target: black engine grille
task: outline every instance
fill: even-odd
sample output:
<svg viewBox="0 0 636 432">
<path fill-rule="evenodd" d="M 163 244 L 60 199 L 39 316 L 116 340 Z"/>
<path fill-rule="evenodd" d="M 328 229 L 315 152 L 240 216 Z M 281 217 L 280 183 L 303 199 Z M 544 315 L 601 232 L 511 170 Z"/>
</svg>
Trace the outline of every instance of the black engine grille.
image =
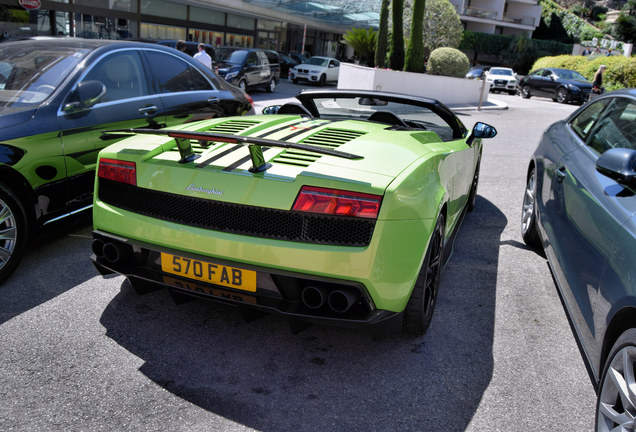
<svg viewBox="0 0 636 432">
<path fill-rule="evenodd" d="M 122 209 L 146 216 L 180 224 L 217 231 L 255 237 L 268 238 L 307 243 L 349 246 L 366 246 L 370 243 L 376 220 L 357 218 L 347 218 L 243 205 L 185 196 L 147 189 L 99 178 L 99 200 Z"/>
</svg>

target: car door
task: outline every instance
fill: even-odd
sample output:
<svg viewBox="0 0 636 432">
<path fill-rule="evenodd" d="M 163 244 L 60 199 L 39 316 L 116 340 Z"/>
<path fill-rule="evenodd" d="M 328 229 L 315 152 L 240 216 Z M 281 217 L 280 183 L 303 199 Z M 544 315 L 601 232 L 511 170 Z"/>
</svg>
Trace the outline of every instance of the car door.
<svg viewBox="0 0 636 432">
<path fill-rule="evenodd" d="M 604 273 L 618 270 L 609 265 L 608 258 L 612 253 L 613 246 L 621 241 L 623 226 L 630 215 L 625 210 L 620 191 L 615 181 L 597 172 L 596 162 L 600 154 L 613 146 L 621 147 L 633 145 L 620 128 L 632 127 L 635 121 L 621 121 L 621 114 L 630 103 L 628 99 L 616 98 L 601 109 L 590 106 L 597 114 L 592 124 L 585 110 L 570 122 L 573 134 L 583 141 L 578 149 L 565 155 L 555 171 L 552 186 L 553 205 L 547 207 L 553 227 L 551 245 L 554 255 L 551 261 L 574 323 L 585 346 L 595 346 L 598 325 L 603 325 L 603 318 L 595 317 L 600 282 Z M 636 113 L 636 107 L 632 105 L 631 111 Z"/>
<path fill-rule="evenodd" d="M 265 53 L 258 51 L 256 53 L 258 58 L 259 66 L 260 70 L 259 83 L 265 85 L 269 82 L 272 77 L 273 79 L 273 72 L 270 66 L 269 60 Z"/>
<path fill-rule="evenodd" d="M 73 90 L 58 111 L 58 120 L 66 166 L 66 173 L 69 180 L 67 188 L 68 192 L 68 203 L 71 208 L 91 205 L 94 172 L 98 151 L 122 138 L 111 134 L 104 134 L 103 130 L 129 128 L 157 128 L 165 125 L 164 110 L 159 96 L 151 91 L 147 74 L 138 49 L 122 49 L 105 54 L 94 62 L 77 82 L 99 81 L 105 86 L 106 92 L 102 99 L 95 105 L 81 109 L 65 110 L 64 105 L 73 98 Z"/>
<path fill-rule="evenodd" d="M 152 78 L 154 90 L 158 93 L 165 112 L 164 122 L 166 126 L 172 126 L 194 121 L 223 116 L 222 94 L 213 84 L 203 71 L 195 64 L 190 64 L 179 57 L 162 51 L 146 49 L 143 53 L 148 63 Z"/>
<path fill-rule="evenodd" d="M 339 72 L 339 63 L 337 60 L 331 59 L 329 62 L 327 72 L 327 81 L 336 81 L 338 80 Z"/>
<path fill-rule="evenodd" d="M 262 81 L 261 74 L 262 69 L 256 51 L 250 51 L 247 56 L 244 67 L 245 73 L 245 77 L 247 81 L 247 86 L 256 86 L 260 85 Z"/>
<path fill-rule="evenodd" d="M 544 69 L 539 70 L 535 71 L 528 75 L 524 81 L 524 86 L 528 86 L 533 94 L 537 95 L 541 94 L 541 90 L 544 79 L 543 75 Z"/>
</svg>

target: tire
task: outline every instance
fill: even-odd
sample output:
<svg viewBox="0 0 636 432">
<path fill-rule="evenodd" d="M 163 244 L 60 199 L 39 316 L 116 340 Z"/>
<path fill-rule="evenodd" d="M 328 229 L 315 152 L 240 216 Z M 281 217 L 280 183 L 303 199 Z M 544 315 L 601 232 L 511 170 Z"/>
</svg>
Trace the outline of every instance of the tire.
<svg viewBox="0 0 636 432">
<path fill-rule="evenodd" d="M 636 363 L 636 329 L 632 328 L 624 332 L 618 339 L 612 348 L 606 362 L 601 375 L 596 408 L 596 432 L 616 430 L 634 430 L 634 417 L 636 413 L 636 395 L 631 391 L 636 385 L 634 370 Z"/>
<path fill-rule="evenodd" d="M 423 264 L 406 307 L 404 315 L 404 328 L 407 333 L 418 335 L 424 334 L 430 324 L 436 303 L 440 281 L 443 262 L 443 254 L 445 223 L 445 217 L 440 215 L 434 228 L 424 260 Z"/>
<path fill-rule="evenodd" d="M 569 99 L 569 96 L 567 90 L 562 87 L 557 90 L 557 91 L 555 100 L 560 103 L 568 103 Z"/>
<path fill-rule="evenodd" d="M 320 86 L 325 86 L 326 84 L 326 75 L 324 74 L 322 74 L 319 79 L 318 84 Z"/>
<path fill-rule="evenodd" d="M 274 92 L 276 88 L 276 83 L 275 79 L 272 79 L 268 84 L 266 88 L 266 91 L 269 93 L 274 93 Z"/>
<path fill-rule="evenodd" d="M 474 209 L 476 201 L 476 197 L 478 185 L 479 178 L 480 164 L 480 159 L 479 159 L 476 166 L 474 175 L 468 199 L 466 206 L 466 212 L 472 212 Z"/>
<path fill-rule="evenodd" d="M 22 204 L 9 189 L 0 184 L 0 283 L 7 279 L 17 266 L 24 252 L 24 248 L 26 244 L 28 236 L 28 227 L 26 213 Z"/>
<path fill-rule="evenodd" d="M 521 232 L 524 242 L 530 247 L 534 249 L 541 249 L 541 244 L 536 223 L 536 169 L 533 168 L 528 177 L 523 200 L 521 219 Z"/>
<path fill-rule="evenodd" d="M 528 99 L 532 96 L 531 93 L 530 88 L 527 86 L 523 86 L 521 90 L 521 95 L 523 98 Z"/>
<path fill-rule="evenodd" d="M 247 82 L 243 79 L 239 81 L 238 86 L 241 90 L 246 91 L 247 87 Z"/>
</svg>

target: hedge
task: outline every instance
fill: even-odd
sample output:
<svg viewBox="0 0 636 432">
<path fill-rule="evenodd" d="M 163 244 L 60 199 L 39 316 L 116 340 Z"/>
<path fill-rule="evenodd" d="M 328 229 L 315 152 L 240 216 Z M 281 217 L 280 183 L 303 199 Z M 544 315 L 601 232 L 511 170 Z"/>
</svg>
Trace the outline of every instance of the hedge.
<svg viewBox="0 0 636 432">
<path fill-rule="evenodd" d="M 574 70 L 580 73 L 591 81 L 600 65 L 606 65 L 606 70 L 603 76 L 603 85 L 607 91 L 623 88 L 636 87 L 636 57 L 612 56 L 580 56 L 562 55 L 551 57 L 543 57 L 537 60 L 533 65 L 532 70 L 548 67 L 569 69 Z"/>
</svg>

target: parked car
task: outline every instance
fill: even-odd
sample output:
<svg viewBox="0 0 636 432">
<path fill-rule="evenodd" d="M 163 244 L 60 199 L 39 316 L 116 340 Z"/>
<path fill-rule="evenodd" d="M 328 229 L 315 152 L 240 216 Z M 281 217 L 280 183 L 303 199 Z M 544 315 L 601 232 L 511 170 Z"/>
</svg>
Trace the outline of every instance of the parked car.
<svg viewBox="0 0 636 432">
<path fill-rule="evenodd" d="M 465 77 L 469 79 L 474 79 L 478 80 L 483 78 L 491 67 L 492 66 L 476 66 L 471 68 Z"/>
<path fill-rule="evenodd" d="M 405 323 L 408 330 L 421 335 L 427 328 L 435 306 L 441 273 L 464 214 L 474 208 L 483 139 L 496 134 L 493 127 L 479 122 L 469 131 L 451 111 L 438 101 L 411 96 L 360 90 L 332 91 L 302 91 L 297 97 L 298 103 L 266 108 L 264 115 L 203 121 L 170 131 L 123 130 L 137 135 L 101 151 L 94 209 L 93 260 L 101 274 L 118 273 L 125 275 L 140 293 L 153 286 L 283 315 L 293 319 L 349 327 Z"/>
<path fill-rule="evenodd" d="M 291 78 L 294 83 L 298 83 L 300 79 L 316 83 L 322 86 L 326 84 L 327 81 L 338 81 L 340 62 L 336 59 L 327 57 L 313 56 L 301 64 L 293 67 L 290 71 Z"/>
<path fill-rule="evenodd" d="M 562 103 L 574 102 L 583 103 L 588 100 L 592 87 L 592 83 L 579 73 L 572 70 L 556 68 L 544 68 L 533 71 L 521 79 L 519 84 L 522 97 L 529 98 L 532 96 L 539 96 L 550 97 L 555 101 Z"/>
<path fill-rule="evenodd" d="M 498 92 L 501 91 L 505 91 L 512 95 L 516 95 L 518 88 L 518 84 L 515 73 L 511 68 L 493 67 L 486 72 L 486 80 L 490 85 L 490 91 Z"/>
<path fill-rule="evenodd" d="M 205 50 L 207 54 L 211 57 L 212 67 L 215 72 L 218 72 L 218 62 L 214 48 L 208 44 L 204 44 Z M 191 41 L 185 41 L 185 53 L 192 57 L 198 52 L 198 47 L 199 43 Z M 174 48 L 176 47 L 177 40 L 157 40 L 156 43 Z"/>
<path fill-rule="evenodd" d="M 546 130 L 529 164 L 521 221 L 522 236 L 527 245 L 544 251 L 571 322 L 581 345 L 598 391 L 596 414 L 596 431 L 633 430 L 636 404 L 636 376 L 634 372 L 636 364 L 636 89 L 627 89 L 606 94 L 586 104 L 566 119 L 555 123 Z"/>
<path fill-rule="evenodd" d="M 287 55 L 297 62 L 298 64 L 302 64 L 310 57 L 302 53 L 294 52 L 290 52 L 288 53 L 282 53 Z"/>
<path fill-rule="evenodd" d="M 288 55 L 279 53 L 280 63 L 280 71 L 281 77 L 287 78 L 289 75 L 289 70 L 295 66 L 299 64 L 298 62 Z"/>
<path fill-rule="evenodd" d="M 224 47 L 217 50 L 217 54 L 219 62 L 219 75 L 227 81 L 235 85 L 244 90 L 258 88 L 264 88 L 268 92 L 274 92 L 280 79 L 280 69 L 277 56 L 274 56 L 272 52 L 260 49 Z"/>
<path fill-rule="evenodd" d="M 33 38 L 26 40 L 3 42 L 0 46 L 0 283 L 14 270 L 23 253 L 28 238 L 44 226 L 91 207 L 97 155 L 100 150 L 122 137 L 104 133 L 104 129 L 124 127 L 156 128 L 171 127 L 195 120 L 254 112 L 251 101 L 244 93 L 220 79 L 211 71 L 184 53 L 160 45 L 94 39 L 90 40 L 71 38 Z"/>
</svg>

